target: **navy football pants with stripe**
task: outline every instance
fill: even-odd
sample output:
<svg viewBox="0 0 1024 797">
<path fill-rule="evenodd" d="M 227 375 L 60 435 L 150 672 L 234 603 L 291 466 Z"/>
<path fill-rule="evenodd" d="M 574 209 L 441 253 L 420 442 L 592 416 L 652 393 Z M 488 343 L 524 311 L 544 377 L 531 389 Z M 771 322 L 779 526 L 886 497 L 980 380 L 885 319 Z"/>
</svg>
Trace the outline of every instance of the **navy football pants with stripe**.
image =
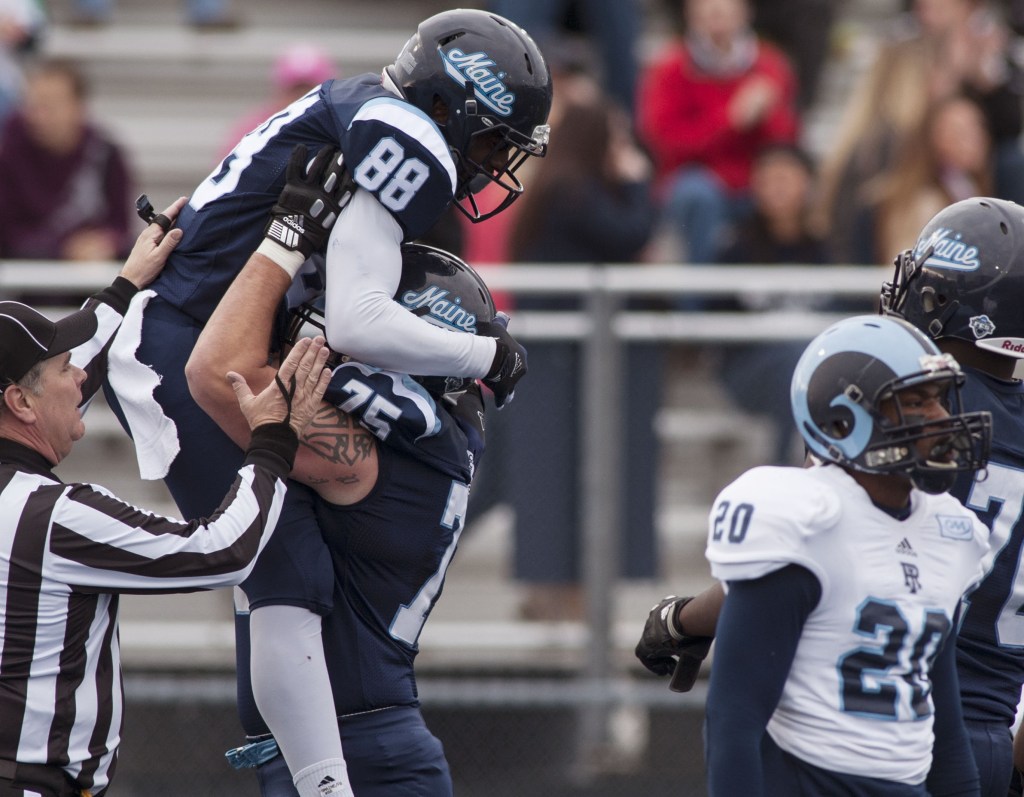
<svg viewBox="0 0 1024 797">
<path fill-rule="evenodd" d="M 452 797 L 453 789 L 450 773 L 441 742 L 427 730 L 420 709 L 413 707 L 396 707 L 343 718 L 339 724 L 348 772 L 353 791 L 359 797 Z M 262 797 L 298 797 L 283 756 L 279 755 L 256 769 Z"/>
</svg>

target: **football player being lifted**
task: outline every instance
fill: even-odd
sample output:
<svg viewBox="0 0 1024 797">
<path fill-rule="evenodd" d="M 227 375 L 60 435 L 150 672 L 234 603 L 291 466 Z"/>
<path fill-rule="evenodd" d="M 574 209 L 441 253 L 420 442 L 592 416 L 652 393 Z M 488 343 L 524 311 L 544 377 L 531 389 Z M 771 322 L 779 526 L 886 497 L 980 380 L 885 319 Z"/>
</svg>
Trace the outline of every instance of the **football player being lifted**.
<svg viewBox="0 0 1024 797">
<path fill-rule="evenodd" d="M 255 250 L 292 283 L 290 304 L 323 293 L 328 344 L 361 362 L 403 373 L 479 378 L 492 390 L 497 406 L 505 405 L 526 369 L 526 352 L 498 321 L 484 322 L 477 335 L 451 335 L 392 301 L 401 276 L 401 245 L 427 232 L 453 202 L 477 222 L 505 208 L 524 190 L 516 172 L 526 159 L 545 155 L 552 90 L 549 71 L 536 45 L 522 29 L 499 16 L 476 10 L 446 11 L 424 20 L 394 61 L 380 73 L 326 81 L 249 132 L 196 189 L 176 222 L 185 235 L 161 277 L 133 305 L 111 350 L 108 399 L 134 437 L 143 477 L 164 479 L 183 516 L 212 514 L 240 461 L 241 450 L 193 400 L 183 374 L 195 341 L 229 285 Z M 309 699 L 297 677 L 256 698 L 272 728 L 277 716 L 303 715 L 324 734 L 307 733 L 293 746 L 283 734 L 277 737 L 294 771 L 322 772 L 343 783 L 344 767 L 322 763 L 343 760 L 331 704 Z M 304 146 L 311 158 L 327 148 L 340 151 L 332 183 L 316 193 L 288 165 L 297 146 Z M 317 518 L 295 499 L 286 502 L 279 530 L 298 539 L 297 525 L 314 534 Z M 478 207 L 477 192 L 491 183 L 505 190 L 495 207 Z M 290 605 L 297 618 L 290 628 L 307 627 L 307 606 Z M 320 795 L 312 776 L 299 787 L 300 795 Z M 327 677 L 322 655 L 303 669 Z M 330 606 L 317 599 L 315 612 L 326 612 Z M 286 170 L 294 179 L 286 189 Z"/>
</svg>

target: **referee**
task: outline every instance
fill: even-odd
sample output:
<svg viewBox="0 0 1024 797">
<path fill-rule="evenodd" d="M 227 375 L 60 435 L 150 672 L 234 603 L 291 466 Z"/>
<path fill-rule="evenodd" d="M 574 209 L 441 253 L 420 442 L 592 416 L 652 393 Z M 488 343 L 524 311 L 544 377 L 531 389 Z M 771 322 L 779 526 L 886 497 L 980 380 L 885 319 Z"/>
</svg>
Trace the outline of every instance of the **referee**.
<svg viewBox="0 0 1024 797">
<path fill-rule="evenodd" d="M 219 509 L 207 519 L 184 522 L 141 511 L 92 483 L 64 484 L 52 471 L 85 431 L 78 407 L 98 390 L 105 365 L 105 347 L 115 333 L 133 295 L 152 280 L 181 236 L 152 223 L 140 236 L 119 277 L 76 312 L 55 323 L 21 302 L 0 302 L 0 797 L 98 797 L 107 789 L 116 759 L 124 710 L 118 643 L 118 594 L 124 592 L 181 592 L 235 585 L 245 578 L 276 525 L 297 444 L 297 436 L 318 406 L 330 374 L 323 366 L 328 352 L 321 339 L 305 339 L 293 349 L 279 370 L 280 380 L 255 397 L 242 378 L 230 374 L 241 408 L 253 433 L 243 466 Z M 164 212 L 172 220 L 183 203 L 181 199 Z"/>
</svg>

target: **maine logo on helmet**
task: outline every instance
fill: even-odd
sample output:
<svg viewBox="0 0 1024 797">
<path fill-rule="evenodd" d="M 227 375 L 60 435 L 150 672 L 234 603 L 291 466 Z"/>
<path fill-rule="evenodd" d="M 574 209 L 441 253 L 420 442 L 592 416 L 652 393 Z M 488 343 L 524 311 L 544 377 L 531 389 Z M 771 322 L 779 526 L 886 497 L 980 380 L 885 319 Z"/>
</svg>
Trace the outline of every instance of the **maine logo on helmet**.
<svg viewBox="0 0 1024 797">
<path fill-rule="evenodd" d="M 987 315 L 984 314 L 971 317 L 968 322 L 969 327 L 976 339 L 980 339 L 992 336 L 996 330 L 995 325 Z"/>
<path fill-rule="evenodd" d="M 963 234 L 944 227 L 940 227 L 918 240 L 914 250 L 915 256 L 924 258 L 923 265 L 928 267 L 965 271 L 974 271 L 980 267 L 979 251 L 977 247 L 963 241 Z"/>
<path fill-rule="evenodd" d="M 524 185 L 516 173 L 529 158 L 546 156 L 549 134 L 548 120 L 553 94 L 552 78 L 542 52 L 524 29 L 504 17 L 479 9 L 451 9 L 424 19 L 393 62 L 384 72 L 405 99 L 436 122 L 447 144 L 456 166 L 455 207 L 476 223 L 503 211 L 523 193 Z M 447 110 L 443 116 L 438 115 L 439 103 Z"/>
<path fill-rule="evenodd" d="M 502 117 L 509 117 L 514 110 L 515 94 L 507 88 L 503 80 L 508 74 L 503 71 L 494 72 L 490 67 L 496 66 L 496 61 L 483 52 L 465 54 L 461 49 L 453 48 L 446 53 L 438 46 L 438 50 L 446 72 L 460 87 L 470 82 L 474 87 L 477 100 Z"/>
<path fill-rule="evenodd" d="M 402 244 L 402 274 L 393 299 L 411 312 L 440 327 L 457 333 L 482 334 L 480 326 L 494 321 L 498 314 L 489 289 L 477 272 L 460 258 L 439 248 L 416 243 Z M 285 342 L 293 343 L 303 334 L 306 324 L 326 335 L 323 295 L 318 300 L 305 303 L 291 310 L 292 318 L 285 336 Z M 412 378 L 434 396 L 464 390 L 476 380 L 468 377 L 412 374 Z M 348 360 L 346 354 L 334 353 L 329 361 L 332 368 Z"/>
<path fill-rule="evenodd" d="M 1024 208 L 1011 201 L 988 197 L 975 197 L 953 203 L 939 211 L 923 227 L 914 248 L 896 256 L 893 279 L 882 286 L 881 306 L 884 313 L 905 319 L 934 340 L 957 338 L 979 348 L 1013 358 L 1024 358 L 1024 304 L 1019 298 L 1024 290 Z"/>
<path fill-rule="evenodd" d="M 408 243 L 401 246 L 403 264 L 402 275 L 394 299 L 411 312 L 440 327 L 459 333 L 480 334 L 480 326 L 495 319 L 497 312 L 490 292 L 483 280 L 467 263 L 454 255 L 438 248 L 416 243 Z M 438 396 L 466 389 L 474 380 L 469 378 L 435 375 L 413 375 L 414 379 L 433 395 Z"/>
<path fill-rule="evenodd" d="M 411 312 L 438 326 L 462 333 L 478 334 L 480 323 L 493 321 L 497 312 L 489 290 L 476 271 L 460 258 L 439 248 L 417 243 L 402 244 L 403 270 L 394 299 Z"/>
<path fill-rule="evenodd" d="M 477 314 L 462 308 L 462 296 L 453 296 L 450 291 L 437 284 L 430 284 L 420 290 L 408 290 L 401 294 L 400 303 L 411 311 L 436 325 L 464 333 L 477 334 Z"/>
</svg>

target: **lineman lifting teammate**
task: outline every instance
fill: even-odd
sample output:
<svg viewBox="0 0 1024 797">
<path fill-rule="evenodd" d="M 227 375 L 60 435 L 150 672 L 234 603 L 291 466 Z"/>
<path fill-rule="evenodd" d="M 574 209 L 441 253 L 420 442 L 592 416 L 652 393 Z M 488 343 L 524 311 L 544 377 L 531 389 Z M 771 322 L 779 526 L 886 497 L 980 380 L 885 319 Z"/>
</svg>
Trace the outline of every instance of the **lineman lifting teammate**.
<svg viewBox="0 0 1024 797">
<path fill-rule="evenodd" d="M 408 312 L 392 300 L 401 275 L 401 244 L 425 233 L 453 201 L 476 222 L 502 210 L 523 191 L 515 172 L 528 157 L 545 155 L 552 82 L 542 55 L 524 31 L 501 17 L 475 10 L 454 10 L 425 19 L 398 56 L 382 73 L 327 81 L 247 134 L 194 192 L 178 220 L 185 237 L 152 290 L 135 301 L 112 349 L 109 377 L 112 402 L 134 437 L 144 477 L 164 477 L 183 515 L 203 514 L 216 506 L 241 458 L 241 451 L 191 399 L 183 374 L 196 338 L 235 275 L 256 248 L 294 279 L 293 305 L 306 298 L 305 292 L 324 291 L 328 343 L 359 361 L 405 373 L 482 378 L 501 407 L 526 369 L 526 353 L 497 320 L 483 326 L 480 335 L 451 335 Z M 300 677 L 264 695 L 257 689 L 256 699 L 272 729 L 277 716 L 305 715 L 308 731 L 292 745 L 285 733 L 276 735 L 303 796 L 321 794 L 316 785 L 326 777 L 346 781 L 333 713 L 324 701 L 306 703 Z M 305 145 L 312 156 L 326 146 L 344 153 L 337 183 L 322 195 L 323 206 L 309 209 L 303 230 L 286 197 L 268 226 L 267 215 L 283 190 L 286 166 L 296 145 Z M 317 529 L 309 509 L 288 500 L 280 523 Z M 491 183 L 505 189 L 496 207 L 478 207 L 476 193 Z M 330 611 L 330 592 L 309 598 L 318 613 Z M 325 269 L 315 269 L 306 259 L 314 251 L 325 252 Z M 322 655 L 303 671 L 326 673 Z M 259 608 L 251 614 L 256 634 Z"/>
<path fill-rule="evenodd" d="M 249 656 L 249 602 L 292 588 L 297 599 L 319 571 L 316 561 L 321 556 L 333 565 L 333 608 L 323 619 L 323 642 L 331 681 L 320 685 L 318 697 L 336 712 L 352 790 L 360 797 L 391 797 L 398 794 L 450 797 L 453 783 L 441 744 L 427 729 L 420 711 L 414 669 L 419 635 L 440 592 L 464 525 L 471 476 L 482 454 L 482 404 L 478 384 L 458 378 L 414 377 L 372 368 L 350 360 L 335 367 L 323 408 L 302 441 L 322 456 L 299 476 L 319 493 L 297 487 L 318 513 L 325 545 L 298 549 L 287 544 L 269 549 L 245 584 L 236 615 L 240 715 L 249 743 L 228 756 L 237 767 L 256 766 L 263 797 L 294 797 L 296 792 L 272 734 L 253 700 L 250 683 L 265 679 L 295 677 L 280 665 L 303 652 L 275 649 Z M 232 402 L 229 385 L 214 376 L 230 369 L 259 386 L 274 373 L 266 361 L 274 309 L 289 285 L 278 268 L 255 256 L 236 279 L 201 335 L 193 354 L 200 403 L 242 445 L 249 434 Z M 412 243 L 403 247 L 403 277 L 395 297 L 410 309 L 453 331 L 467 333 L 496 315 L 489 291 L 468 265 L 443 251 Z M 304 304 L 296 318 L 322 329 L 323 317 L 317 307 Z"/>
</svg>

